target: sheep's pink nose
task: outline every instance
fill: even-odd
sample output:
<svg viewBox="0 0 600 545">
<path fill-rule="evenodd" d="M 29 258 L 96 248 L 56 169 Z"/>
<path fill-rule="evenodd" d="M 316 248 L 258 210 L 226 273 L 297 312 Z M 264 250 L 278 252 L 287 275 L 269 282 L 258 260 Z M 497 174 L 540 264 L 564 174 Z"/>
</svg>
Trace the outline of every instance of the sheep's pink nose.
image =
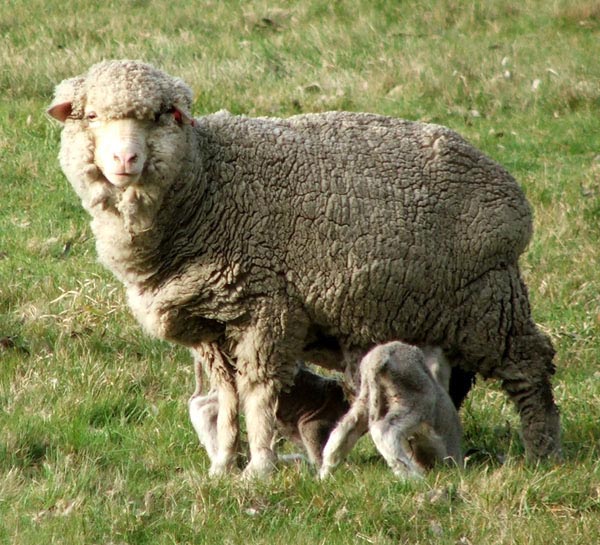
<svg viewBox="0 0 600 545">
<path fill-rule="evenodd" d="M 119 165 L 119 167 L 127 172 L 135 165 L 138 159 L 138 154 L 134 152 L 127 150 L 118 150 L 113 153 L 113 158 L 115 162 Z"/>
</svg>

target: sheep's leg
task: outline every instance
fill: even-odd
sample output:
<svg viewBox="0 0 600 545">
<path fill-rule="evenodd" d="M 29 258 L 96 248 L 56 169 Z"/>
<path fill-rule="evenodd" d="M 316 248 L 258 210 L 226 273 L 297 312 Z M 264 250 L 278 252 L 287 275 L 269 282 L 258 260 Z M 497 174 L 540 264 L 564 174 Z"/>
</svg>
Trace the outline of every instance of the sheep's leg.
<svg viewBox="0 0 600 545">
<path fill-rule="evenodd" d="M 534 460 L 550 456 L 561 459 L 559 411 L 554 401 L 549 375 L 553 372 L 552 359 L 554 352 L 548 339 L 540 331 L 532 330 L 531 334 L 511 339 L 509 352 L 510 358 L 496 374 L 502 381 L 503 388 L 515 405 L 521 418 L 522 437 L 528 458 Z"/>
<path fill-rule="evenodd" d="M 403 410 L 401 411 L 390 411 L 384 418 L 371 422 L 369 429 L 373 442 L 396 476 L 403 478 L 419 478 L 423 470 L 412 460 L 409 438 L 421 425 L 417 416 Z"/>
<path fill-rule="evenodd" d="M 213 391 L 206 395 L 202 395 L 196 394 L 191 397 L 188 403 L 189 416 L 192 424 L 198 436 L 200 442 L 205 449 L 212 464 L 217 458 L 218 453 L 217 426 L 219 408 L 217 391 Z"/>
<path fill-rule="evenodd" d="M 238 448 L 239 428 L 239 407 L 238 394 L 235 386 L 233 369 L 227 361 L 216 343 L 206 343 L 195 347 L 192 351 L 194 357 L 196 388 L 188 404 L 190 418 L 200 441 L 206 449 L 211 462 L 210 475 L 215 476 L 226 473 L 235 466 Z M 203 367 L 210 376 L 212 391 L 207 395 L 201 395 L 203 390 Z"/>
<path fill-rule="evenodd" d="M 238 448 L 239 430 L 239 404 L 238 395 L 234 384 L 227 381 L 219 384 L 217 392 L 218 400 L 217 433 L 217 452 L 211 464 L 209 474 L 212 476 L 218 476 L 226 473 L 236 465 L 236 461 Z"/>
<path fill-rule="evenodd" d="M 524 444 L 528 458 L 538 459 L 550 456 L 561 457 L 559 412 L 554 402 L 550 379 L 554 371 L 553 359 L 554 350 L 548 337 L 538 330 L 531 317 L 527 291 L 516 266 L 506 270 L 492 271 L 469 286 L 470 296 L 465 301 L 462 331 L 458 332 L 458 348 L 466 369 L 477 369 L 484 377 L 494 377 L 500 379 L 504 390 L 515 404 L 520 416 Z"/>
<path fill-rule="evenodd" d="M 553 357 L 555 353 L 549 338 L 538 329 L 532 319 L 527 296 L 527 289 L 521 277 L 511 278 L 512 298 L 512 327 L 506 342 L 506 349 L 501 366 L 495 369 L 493 375 L 501 379 L 504 390 L 515 404 L 521 419 L 522 436 L 528 459 L 535 460 L 551 456 L 560 460 L 561 456 L 559 411 L 554 401 L 550 378 L 554 371 Z"/>
<path fill-rule="evenodd" d="M 276 465 L 277 458 L 273 450 L 273 446 L 275 434 L 277 393 L 274 383 L 270 380 L 259 382 L 248 382 L 242 379 L 237 382 L 244 405 L 248 440 L 250 451 L 250 461 L 244 472 L 244 477 L 264 477 L 273 471 Z"/>
<path fill-rule="evenodd" d="M 286 297 L 275 294 L 261 303 L 257 302 L 252 323 L 237 330 L 232 326 L 229 332 L 230 339 L 235 342 L 234 356 L 237 362 L 237 380 L 238 390 L 244 405 L 250 454 L 250 461 L 243 474 L 247 477 L 264 477 L 274 470 L 277 458 L 272 447 L 276 429 L 276 413 L 278 396 L 283 385 L 292 385 L 296 368 L 295 356 L 301 353 L 306 334 L 308 320 L 301 308 L 290 307 Z"/>
<path fill-rule="evenodd" d="M 357 398 L 348 413 L 341 419 L 332 432 L 323 450 L 323 461 L 319 473 L 319 477 L 323 479 L 330 475 L 333 470 L 347 455 L 361 436 L 365 433 L 368 428 L 368 417 L 366 399 Z"/>
</svg>

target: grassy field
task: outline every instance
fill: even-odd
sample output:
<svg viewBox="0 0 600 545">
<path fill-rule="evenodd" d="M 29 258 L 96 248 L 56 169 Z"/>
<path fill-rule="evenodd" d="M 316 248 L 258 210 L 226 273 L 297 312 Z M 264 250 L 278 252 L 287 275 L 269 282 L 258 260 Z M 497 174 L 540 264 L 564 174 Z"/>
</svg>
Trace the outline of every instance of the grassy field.
<svg viewBox="0 0 600 545">
<path fill-rule="evenodd" d="M 92 3 L 76 0 L 2 0 L 0 10 L 0 544 L 321 544 L 590 544 L 600 533 L 600 279 L 600 132 L 597 125 L 600 108 L 600 6 L 596 0 L 498 0 L 490 3 L 453 0 L 309 0 L 294 2 L 238 1 L 175 2 L 144 0 Z M 557 346 L 556 396 L 562 412 L 565 464 L 532 467 L 524 464 L 516 414 L 495 383 L 478 383 L 461 412 L 469 455 L 466 471 L 435 470 L 421 483 L 397 482 L 365 438 L 327 485 L 317 481 L 309 467 L 284 468 L 269 482 L 249 486 L 233 478 L 216 481 L 207 478 L 207 460 L 188 421 L 186 401 L 193 388 L 192 368 L 186 351 L 147 338 L 129 315 L 119 283 L 97 263 L 86 215 L 58 167 L 59 127 L 44 114 L 55 84 L 103 58 L 145 59 L 184 79 L 194 88 L 196 116 L 224 108 L 236 113 L 279 116 L 335 109 L 369 111 L 444 124 L 455 129 L 508 168 L 519 179 L 535 210 L 536 236 L 522 260 L 536 319 Z"/>
</svg>

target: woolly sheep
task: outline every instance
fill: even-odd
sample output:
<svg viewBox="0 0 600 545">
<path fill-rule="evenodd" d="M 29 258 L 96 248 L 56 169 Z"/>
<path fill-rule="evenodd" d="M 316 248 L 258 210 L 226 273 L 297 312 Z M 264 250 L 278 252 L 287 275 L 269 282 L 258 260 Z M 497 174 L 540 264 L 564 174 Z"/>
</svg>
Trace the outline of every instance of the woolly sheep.
<svg viewBox="0 0 600 545">
<path fill-rule="evenodd" d="M 392 342 L 373 348 L 361 361 L 358 369 L 360 389 L 349 411 L 340 421 L 332 432 L 324 448 L 320 478 L 326 478 L 353 447 L 356 442 L 368 429 L 375 445 L 395 474 L 400 477 L 419 477 L 427 469 L 437 463 L 451 460 L 461 467 L 463 462 L 460 444 L 462 433 L 460 421 L 456 410 L 446 390 L 434 377 L 428 367 L 424 352 L 418 348 L 399 342 Z"/>
<path fill-rule="evenodd" d="M 369 114 L 342 112 L 299 115 L 288 119 L 235 117 L 226 112 L 191 119 L 191 91 L 180 81 L 145 63 L 127 60 L 99 62 L 84 75 L 61 82 L 48 113 L 63 122 L 60 165 L 91 216 L 99 259 L 124 283 L 131 312 L 151 335 L 189 346 L 214 341 L 237 364 L 235 379 L 247 421 L 250 452 L 248 475 L 267 475 L 276 459 L 271 446 L 275 425 L 276 399 L 282 387 L 291 384 L 297 359 L 335 366 L 339 353 L 365 353 L 375 345 L 397 339 L 416 344 L 439 346 L 464 371 L 498 379 L 519 412 L 526 451 L 534 458 L 560 454 L 559 415 L 551 389 L 554 347 L 532 320 L 526 288 L 517 261 L 531 239 L 531 210 L 517 182 L 501 167 L 446 127 Z"/>
</svg>

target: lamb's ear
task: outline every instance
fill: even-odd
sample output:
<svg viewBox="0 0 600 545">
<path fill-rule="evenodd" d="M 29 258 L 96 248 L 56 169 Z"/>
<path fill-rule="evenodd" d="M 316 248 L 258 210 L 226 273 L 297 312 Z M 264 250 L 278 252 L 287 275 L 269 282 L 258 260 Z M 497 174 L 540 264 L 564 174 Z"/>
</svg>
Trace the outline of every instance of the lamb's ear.
<svg viewBox="0 0 600 545">
<path fill-rule="evenodd" d="M 75 97 L 78 90 L 81 86 L 84 80 L 84 78 L 80 76 L 64 80 L 56 87 L 53 101 L 47 110 L 48 114 L 63 123 L 72 114 Z"/>
</svg>

